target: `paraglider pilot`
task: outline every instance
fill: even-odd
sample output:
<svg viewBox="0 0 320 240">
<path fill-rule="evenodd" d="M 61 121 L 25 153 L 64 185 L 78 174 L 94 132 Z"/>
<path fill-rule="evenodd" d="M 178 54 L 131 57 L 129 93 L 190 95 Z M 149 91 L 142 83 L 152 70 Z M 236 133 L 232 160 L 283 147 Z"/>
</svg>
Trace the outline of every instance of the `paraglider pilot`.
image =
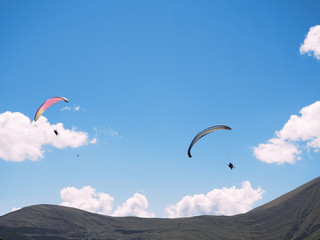
<svg viewBox="0 0 320 240">
<path fill-rule="evenodd" d="M 228 167 L 232 170 L 234 168 L 235 168 L 233 164 L 230 162 L 228 165 Z"/>
</svg>

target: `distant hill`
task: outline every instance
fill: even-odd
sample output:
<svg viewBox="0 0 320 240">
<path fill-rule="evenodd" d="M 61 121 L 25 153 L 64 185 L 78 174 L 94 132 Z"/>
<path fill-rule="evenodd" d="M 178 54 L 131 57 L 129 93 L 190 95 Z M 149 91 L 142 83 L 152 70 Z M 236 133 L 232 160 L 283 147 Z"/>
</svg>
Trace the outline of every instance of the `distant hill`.
<svg viewBox="0 0 320 240">
<path fill-rule="evenodd" d="M 246 240 L 261 239 L 266 240 L 285 239 L 296 240 L 300 239 L 315 240 L 320 240 L 320 176 L 296 189 L 274 200 L 247 213 L 233 216 L 202 216 L 176 219 L 125 217 L 112 217 L 91 213 L 73 208 L 51 205 L 39 205 L 27 207 L 0 217 L 0 239 L 9 240 L 77 240 L 81 239 L 90 240 L 123 239 L 137 239 L 141 240 L 150 239 L 186 239 L 217 239 L 221 240 L 228 239 Z"/>
</svg>

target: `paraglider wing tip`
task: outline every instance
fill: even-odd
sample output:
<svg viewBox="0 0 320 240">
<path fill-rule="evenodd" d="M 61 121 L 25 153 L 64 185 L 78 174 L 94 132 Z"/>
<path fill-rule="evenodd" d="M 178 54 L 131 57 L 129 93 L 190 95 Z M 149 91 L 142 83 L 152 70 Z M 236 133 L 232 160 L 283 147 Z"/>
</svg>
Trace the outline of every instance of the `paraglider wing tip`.
<svg viewBox="0 0 320 240">
<path fill-rule="evenodd" d="M 34 120 L 35 121 L 37 121 L 39 119 L 41 115 L 44 111 L 39 108 L 35 115 Z"/>
<path fill-rule="evenodd" d="M 188 149 L 188 157 L 191 158 L 192 158 L 191 151 L 192 145 L 190 145 Z"/>
<path fill-rule="evenodd" d="M 61 97 L 67 104 L 69 101 L 67 98 L 63 97 Z"/>
</svg>

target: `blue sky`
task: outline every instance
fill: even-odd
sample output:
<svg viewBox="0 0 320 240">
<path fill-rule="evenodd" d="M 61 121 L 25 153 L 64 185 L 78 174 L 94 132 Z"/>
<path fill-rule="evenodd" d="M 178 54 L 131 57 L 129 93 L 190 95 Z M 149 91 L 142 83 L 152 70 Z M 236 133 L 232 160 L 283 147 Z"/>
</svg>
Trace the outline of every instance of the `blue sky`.
<svg viewBox="0 0 320 240">
<path fill-rule="evenodd" d="M 271 200 L 319 176 L 320 156 L 318 152 L 320 135 L 319 107 L 320 78 L 319 1 L 313 1 L 96 1 L 5 1 L 0 1 L 0 170 L 0 215 L 25 206 L 44 203 L 71 206 L 109 215 L 125 215 L 167 217 L 189 216 L 202 214 L 229 215 L 247 211 Z M 196 132 L 216 124 L 226 124 L 234 130 L 209 135 L 200 140 L 192 150 L 193 158 L 188 158 L 187 149 Z M 38 125 L 32 122 L 36 110 L 46 99 L 55 96 L 68 97 L 69 103 L 60 102 L 48 109 L 39 120 Z M 231 172 L 225 164 L 230 161 L 237 166 Z M 53 129 L 59 127 L 60 136 L 54 136 Z M 239 201 L 223 204 L 230 197 Z M 205 199 L 210 206 L 202 205 Z"/>
</svg>

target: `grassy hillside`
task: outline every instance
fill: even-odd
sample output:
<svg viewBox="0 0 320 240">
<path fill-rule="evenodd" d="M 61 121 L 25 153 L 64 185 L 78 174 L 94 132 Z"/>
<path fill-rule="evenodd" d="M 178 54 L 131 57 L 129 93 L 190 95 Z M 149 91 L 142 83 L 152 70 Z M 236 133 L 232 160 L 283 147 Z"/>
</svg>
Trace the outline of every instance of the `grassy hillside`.
<svg viewBox="0 0 320 240">
<path fill-rule="evenodd" d="M 176 219 L 124 217 L 112 217 L 95 214 L 73 208 L 51 205 L 38 205 L 24 208 L 0 217 L 0 236 L 6 240 L 17 240 L 36 239 L 47 240 L 88 239 L 92 240 L 113 239 L 215 239 L 221 240 L 226 239 L 309 239 L 320 239 L 320 177 L 272 201 L 245 214 L 227 217 L 223 216 L 204 216 Z"/>
</svg>

